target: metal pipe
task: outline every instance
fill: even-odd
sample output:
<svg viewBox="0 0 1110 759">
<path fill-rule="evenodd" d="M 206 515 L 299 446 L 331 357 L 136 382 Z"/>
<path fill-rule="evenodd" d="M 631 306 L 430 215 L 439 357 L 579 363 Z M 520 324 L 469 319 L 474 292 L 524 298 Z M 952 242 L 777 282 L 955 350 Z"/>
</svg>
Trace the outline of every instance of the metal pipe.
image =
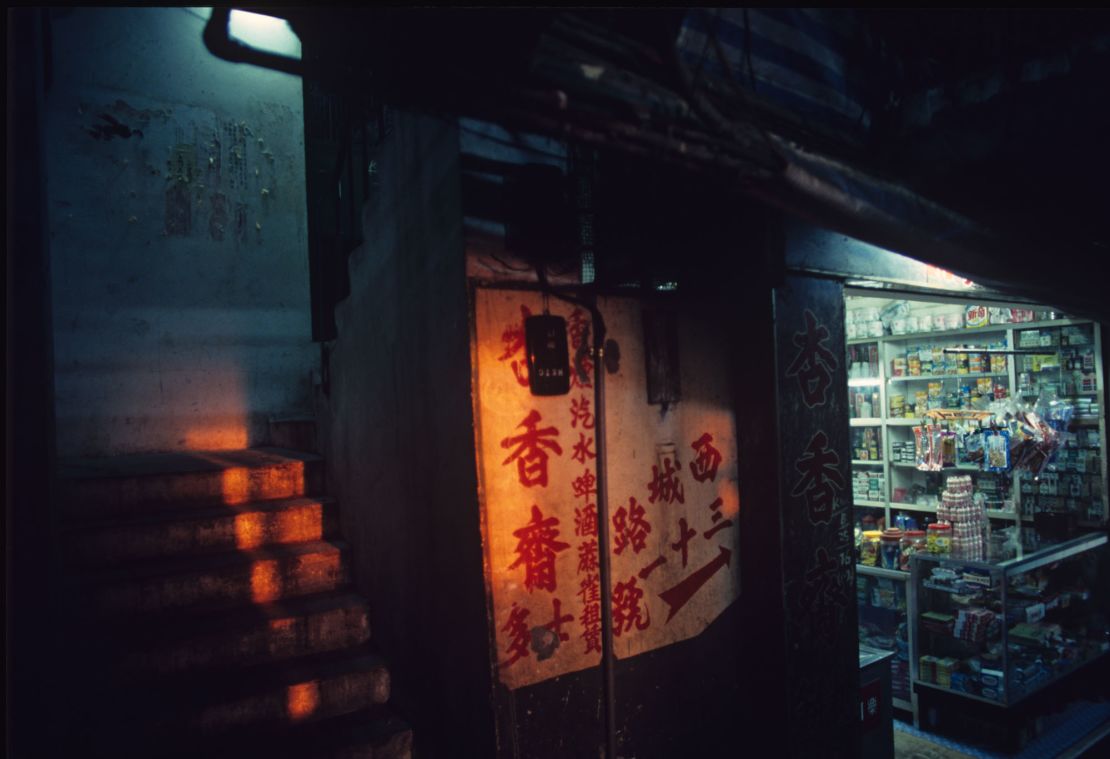
<svg viewBox="0 0 1110 759">
<path fill-rule="evenodd" d="M 606 486 L 606 462 L 604 376 L 603 366 L 604 356 L 605 327 L 596 303 L 596 295 L 592 312 L 594 327 L 594 373 L 595 433 L 597 481 L 597 510 L 599 545 L 599 580 L 601 587 L 602 652 L 601 670 L 603 685 L 602 689 L 607 759 L 616 759 L 617 753 L 615 704 L 615 685 L 611 591 L 612 587 L 609 545 L 609 525 Z"/>
<path fill-rule="evenodd" d="M 603 316 L 597 306 L 596 292 L 590 301 L 555 291 L 549 282 L 543 265 L 538 263 L 535 267 L 542 292 L 570 303 L 586 308 L 591 314 L 593 336 L 595 432 L 597 503 L 598 557 L 602 632 L 602 654 L 601 661 L 603 716 L 602 727 L 605 734 L 606 759 L 617 759 L 615 675 L 615 659 L 613 647 L 611 566 L 609 548 L 609 525 L 606 484 L 605 406 L 604 397 L 604 347 L 607 335 Z"/>
</svg>

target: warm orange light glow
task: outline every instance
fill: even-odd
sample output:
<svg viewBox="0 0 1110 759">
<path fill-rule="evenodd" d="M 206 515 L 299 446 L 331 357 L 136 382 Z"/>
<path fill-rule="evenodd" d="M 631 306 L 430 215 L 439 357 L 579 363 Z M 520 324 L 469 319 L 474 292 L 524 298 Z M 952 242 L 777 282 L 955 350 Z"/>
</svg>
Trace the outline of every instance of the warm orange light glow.
<svg viewBox="0 0 1110 759">
<path fill-rule="evenodd" d="M 219 450 L 233 450 L 246 448 L 249 444 L 248 431 L 244 420 L 237 419 L 228 423 L 192 429 L 185 432 L 185 445 L 190 450 L 206 451 Z"/>
<path fill-rule="evenodd" d="M 289 686 L 287 693 L 287 710 L 290 720 L 294 722 L 300 721 L 309 717 L 317 710 L 319 703 L 319 687 L 317 681 L 310 681 Z"/>
<path fill-rule="evenodd" d="M 283 585 L 280 574 L 278 562 L 273 560 L 262 560 L 253 562 L 251 572 L 251 584 L 252 600 L 256 603 L 265 603 L 273 601 L 280 597 Z"/>
<path fill-rule="evenodd" d="M 275 512 L 242 513 L 236 516 L 234 526 L 237 547 L 241 550 L 250 550 L 268 543 L 292 543 L 317 540 L 323 538 L 323 521 L 322 504 L 312 503 Z"/>
<path fill-rule="evenodd" d="M 222 490 L 224 503 L 230 505 L 244 504 L 250 501 L 299 496 L 304 495 L 305 490 L 303 461 L 290 461 L 277 466 L 260 469 L 253 469 L 245 467 L 230 467 L 223 470 L 222 477 Z"/>
</svg>

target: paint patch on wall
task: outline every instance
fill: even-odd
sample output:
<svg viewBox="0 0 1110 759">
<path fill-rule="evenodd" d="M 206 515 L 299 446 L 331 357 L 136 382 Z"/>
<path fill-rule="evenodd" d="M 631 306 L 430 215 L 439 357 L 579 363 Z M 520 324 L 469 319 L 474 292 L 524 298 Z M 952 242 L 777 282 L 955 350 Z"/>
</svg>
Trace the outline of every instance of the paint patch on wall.
<svg viewBox="0 0 1110 759">
<path fill-rule="evenodd" d="M 210 197 L 209 235 L 214 240 L 219 241 L 223 240 L 228 221 L 227 200 L 225 196 L 221 193 L 213 193 Z"/>
<path fill-rule="evenodd" d="M 186 185 L 180 182 L 175 182 L 166 188 L 165 201 L 165 231 L 167 235 L 180 236 L 187 236 L 191 233 L 192 209 L 192 201 Z"/>
</svg>

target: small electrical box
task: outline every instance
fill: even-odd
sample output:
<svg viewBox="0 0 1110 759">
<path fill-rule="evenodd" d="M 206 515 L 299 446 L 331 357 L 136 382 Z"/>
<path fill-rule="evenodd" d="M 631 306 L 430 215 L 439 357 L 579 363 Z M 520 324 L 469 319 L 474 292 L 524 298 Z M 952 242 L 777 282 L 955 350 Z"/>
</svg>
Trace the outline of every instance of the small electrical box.
<svg viewBox="0 0 1110 759">
<path fill-rule="evenodd" d="M 526 317 L 524 324 L 530 389 L 533 395 L 542 396 L 564 395 L 568 393 L 570 388 L 570 370 L 566 323 L 565 318 L 547 314 Z"/>
</svg>

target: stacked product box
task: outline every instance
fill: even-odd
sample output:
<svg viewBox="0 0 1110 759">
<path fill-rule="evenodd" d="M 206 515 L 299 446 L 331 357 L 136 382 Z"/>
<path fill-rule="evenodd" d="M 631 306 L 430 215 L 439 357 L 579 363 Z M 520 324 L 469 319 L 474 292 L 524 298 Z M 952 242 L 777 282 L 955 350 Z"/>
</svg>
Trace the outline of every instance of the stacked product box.
<svg viewBox="0 0 1110 759">
<path fill-rule="evenodd" d="M 852 489 L 854 500 L 882 501 L 884 497 L 885 489 L 885 479 L 881 472 L 861 470 L 855 470 L 852 474 Z"/>
</svg>

